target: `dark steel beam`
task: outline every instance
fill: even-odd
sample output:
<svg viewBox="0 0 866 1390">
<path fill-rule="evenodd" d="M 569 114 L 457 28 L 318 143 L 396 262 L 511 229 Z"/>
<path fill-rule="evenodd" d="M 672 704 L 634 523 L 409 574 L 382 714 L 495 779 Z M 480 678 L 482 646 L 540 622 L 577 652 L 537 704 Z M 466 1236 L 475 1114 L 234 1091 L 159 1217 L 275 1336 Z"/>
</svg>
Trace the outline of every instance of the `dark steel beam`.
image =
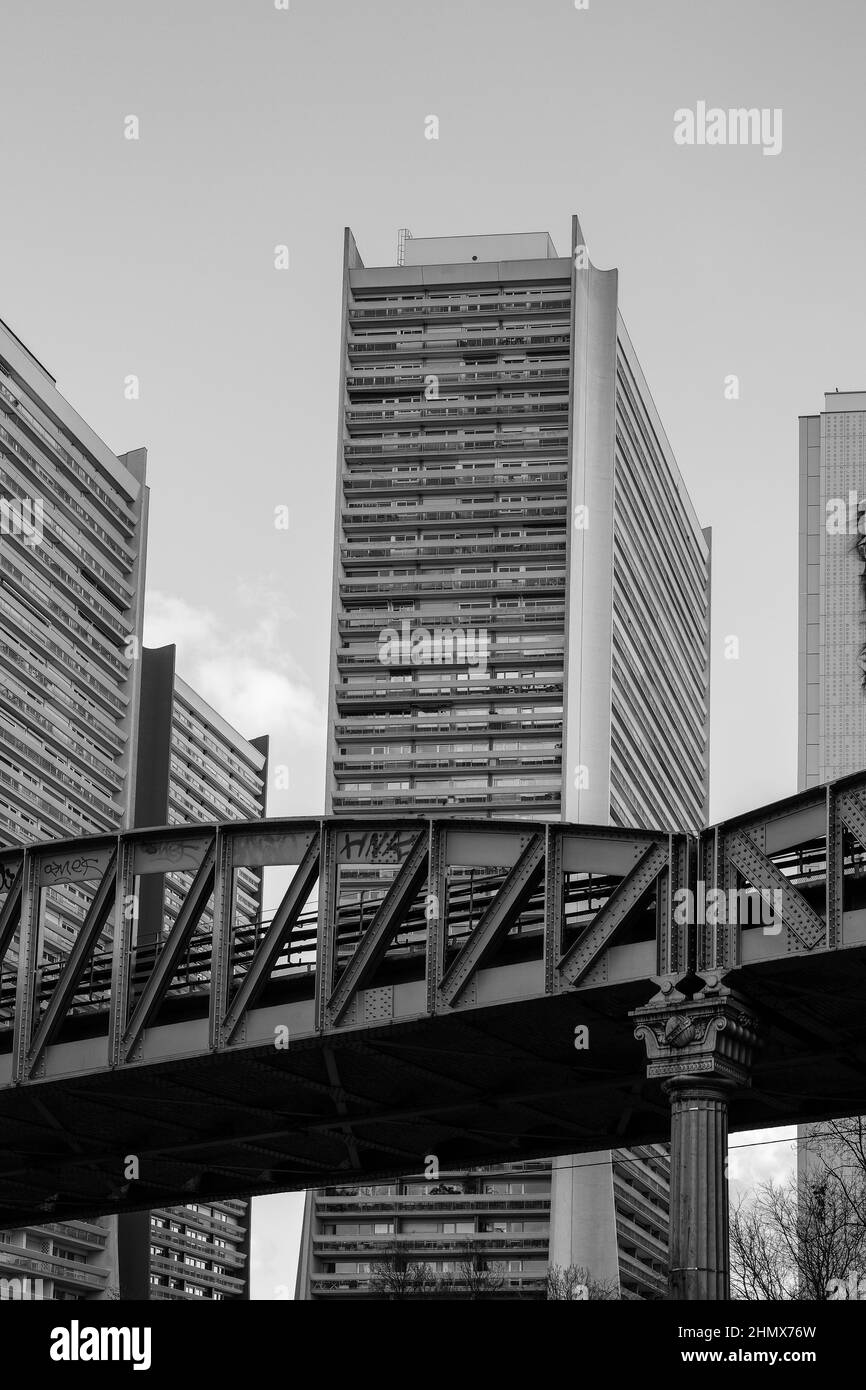
<svg viewBox="0 0 866 1390">
<path fill-rule="evenodd" d="M 776 892 L 781 895 L 781 908 L 776 910 L 797 940 L 808 950 L 825 940 L 825 924 L 791 882 L 761 850 L 743 832 L 735 831 L 725 839 L 724 852 L 728 859 L 760 894 Z"/>
<path fill-rule="evenodd" d="M 506 877 L 504 883 L 483 914 L 446 973 L 440 991 L 440 999 L 448 1006 L 453 1006 L 472 976 L 495 946 L 511 927 L 542 876 L 545 863 L 545 837 L 543 831 L 532 838 Z"/>
<path fill-rule="evenodd" d="M 406 909 L 411 905 L 427 872 L 429 848 L 426 827 L 418 835 L 379 907 L 346 966 L 328 1000 L 326 1008 L 326 1018 L 331 1027 L 336 1026 L 344 1015 L 355 992 L 363 987 L 372 974 L 402 924 Z"/>
<path fill-rule="evenodd" d="M 256 952 L 242 981 L 229 1003 L 221 1029 L 221 1043 L 225 1045 L 231 1042 L 246 1012 L 253 1007 L 277 962 L 319 875 L 320 853 L 320 838 L 317 832 L 312 838 L 280 903 L 272 921 Z"/>
<path fill-rule="evenodd" d="M 21 906 L 23 875 L 23 862 L 22 862 L 7 893 L 0 916 L 0 962 L 1 964 L 19 923 Z"/>
<path fill-rule="evenodd" d="M 668 865 L 667 847 L 657 842 L 649 846 L 633 869 L 621 881 L 590 925 L 560 960 L 558 969 L 561 980 L 567 985 L 574 987 L 581 981 L 606 948 L 611 944 L 615 935 L 629 920 L 647 891 Z"/>
<path fill-rule="evenodd" d="M 180 960 L 189 942 L 213 888 L 215 869 L 215 836 L 203 859 L 178 915 L 135 1008 L 122 1040 L 123 1060 L 130 1060 L 142 1034 L 151 1021 L 163 999 Z"/>
<path fill-rule="evenodd" d="M 114 851 L 92 899 L 84 920 L 39 1024 L 25 1064 L 25 1075 L 33 1075 L 36 1071 L 45 1048 L 52 1041 L 63 1021 L 86 966 L 104 928 L 114 902 L 117 873 L 117 855 Z"/>
</svg>

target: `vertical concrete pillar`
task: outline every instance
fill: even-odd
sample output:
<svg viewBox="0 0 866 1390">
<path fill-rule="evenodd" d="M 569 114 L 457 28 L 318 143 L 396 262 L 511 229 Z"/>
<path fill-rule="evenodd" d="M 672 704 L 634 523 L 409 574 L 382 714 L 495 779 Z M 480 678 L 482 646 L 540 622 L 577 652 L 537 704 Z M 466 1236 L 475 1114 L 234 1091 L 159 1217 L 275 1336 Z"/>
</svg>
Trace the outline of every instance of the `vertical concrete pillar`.
<svg viewBox="0 0 866 1390">
<path fill-rule="evenodd" d="M 733 1092 L 748 1085 L 752 1057 L 757 1038 L 756 1021 L 745 1002 L 715 978 L 687 998 L 670 978 L 661 981 L 661 991 L 648 1005 L 631 1013 L 636 1023 L 635 1036 L 645 1042 L 648 1054 L 647 1077 L 660 1080 L 671 1105 L 671 1184 L 669 1298 L 686 1300 L 724 1300 L 730 1298 L 727 1173 L 728 1099 Z"/>
<path fill-rule="evenodd" d="M 730 1297 L 729 1268 L 727 1154 L 729 1084 L 707 1082 L 697 1077 L 681 1076 L 662 1085 L 671 1105 L 671 1156 L 670 1259 L 669 1288 L 671 1298 L 687 1300 L 725 1300 Z"/>
</svg>

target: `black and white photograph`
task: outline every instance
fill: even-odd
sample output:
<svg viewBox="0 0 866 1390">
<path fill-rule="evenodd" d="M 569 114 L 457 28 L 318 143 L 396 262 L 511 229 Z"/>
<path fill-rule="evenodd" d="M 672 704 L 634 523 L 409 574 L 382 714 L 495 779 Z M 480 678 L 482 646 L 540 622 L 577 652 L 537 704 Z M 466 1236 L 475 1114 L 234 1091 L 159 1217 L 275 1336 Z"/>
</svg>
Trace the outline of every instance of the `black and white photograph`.
<svg viewBox="0 0 866 1390">
<path fill-rule="evenodd" d="M 461 1338 L 474 1302 L 490 1302 L 501 1351 L 514 1314 L 536 1331 L 557 1319 L 516 1304 L 572 1301 L 568 1330 L 591 1340 L 602 1367 L 805 1363 L 829 1377 L 834 1356 L 857 1352 L 857 1313 L 824 1307 L 866 1297 L 866 8 L 854 0 L 0 0 L 0 1331 L 36 1375 L 245 1373 L 256 1386 L 284 1337 L 324 1335 L 352 1368 L 388 1302 Z"/>
</svg>

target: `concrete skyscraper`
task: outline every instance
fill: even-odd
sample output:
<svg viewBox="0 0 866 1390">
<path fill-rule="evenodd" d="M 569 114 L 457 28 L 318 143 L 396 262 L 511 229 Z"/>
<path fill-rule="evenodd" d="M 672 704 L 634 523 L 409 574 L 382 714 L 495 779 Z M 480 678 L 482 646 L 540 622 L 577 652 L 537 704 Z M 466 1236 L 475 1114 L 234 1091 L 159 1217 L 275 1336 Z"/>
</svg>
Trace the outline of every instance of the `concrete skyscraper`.
<svg viewBox="0 0 866 1390">
<path fill-rule="evenodd" d="M 256 819 L 266 814 L 268 737 L 247 740 L 176 674 L 174 645 L 156 649 L 143 648 L 134 824 L 139 827 Z M 120 1295 L 134 1299 L 249 1298 L 250 1203 L 240 1200 L 196 1201 L 183 1207 L 131 1213 L 119 1218 Z M 193 877 L 188 873 L 144 876 L 139 889 L 138 944 L 159 940 L 169 929 Z M 261 875 L 244 867 L 237 871 L 235 929 L 261 930 Z M 198 930 L 209 931 L 213 915 L 206 909 Z"/>
<path fill-rule="evenodd" d="M 330 699 L 327 811 L 337 814 L 453 813 L 695 831 L 707 816 L 710 553 L 617 307 L 617 272 L 594 269 L 575 217 L 570 255 L 561 258 L 547 233 L 416 239 L 401 232 L 397 266 L 367 268 L 346 231 Z M 511 1279 L 535 1281 L 545 1263 L 582 1264 L 634 1296 L 662 1289 L 667 1215 L 666 1159 L 661 1151 L 637 1156 L 597 1154 L 497 1172 L 496 1184 L 542 1183 L 548 1208 L 531 1216 L 532 1252 L 505 1261 Z M 354 1262 L 359 1276 L 342 1295 L 364 1292 L 363 1267 L 392 1248 L 413 1248 L 420 1229 L 440 1254 L 450 1263 L 458 1225 L 464 1248 L 498 1259 L 524 1239 L 526 1211 L 491 1207 L 483 1173 L 387 1184 L 359 1200 L 349 1190 L 308 1195 L 298 1296 L 326 1293 L 329 1265 L 339 1284 Z M 357 890 L 375 894 L 378 880 L 358 874 Z"/>
<path fill-rule="evenodd" d="M 799 739 L 798 788 L 802 789 L 862 770 L 866 763 L 866 609 L 864 598 L 866 523 L 866 392 L 827 392 L 823 412 L 799 419 Z"/>
<path fill-rule="evenodd" d="M 866 546 L 866 392 L 826 392 L 823 412 L 799 419 L 799 491 L 798 790 L 802 790 L 861 771 L 866 765 Z M 798 1169 L 801 1180 L 821 1167 L 822 1161 L 839 1163 L 838 1146 L 830 1140 L 818 1141 L 815 1131 L 799 1130 Z M 847 837 L 843 830 L 843 851 Z"/>
<path fill-rule="evenodd" d="M 708 779 L 709 547 L 694 512 L 617 307 L 617 272 L 592 268 L 576 217 L 571 257 L 559 258 L 547 233 L 403 240 L 404 265 L 367 270 L 348 231 L 346 241 L 328 764 L 327 811 L 388 814 L 399 808 L 695 830 L 706 817 Z M 451 637 L 425 657 L 424 633 Z"/>
<path fill-rule="evenodd" d="M 175 674 L 173 646 L 152 652 L 141 645 L 147 500 L 144 449 L 117 459 L 61 398 L 50 375 L 10 331 L 0 324 L 0 720 L 0 844 L 35 842 L 140 826 L 257 818 L 265 813 L 268 738 L 248 742 Z M 0 1276 L 25 1297 L 248 1297 L 249 1203 L 228 1200 L 97 1221 L 61 1222 L 0 1234 Z M 68 954 L 91 900 L 88 884 L 46 888 L 46 931 L 41 953 L 44 969 L 57 971 Z M 188 875 L 144 876 L 139 903 L 139 945 L 155 944 L 174 917 Z M 237 927 L 256 931 L 261 907 L 259 874 L 243 868 L 237 880 Z M 0 1009 L 14 996 L 15 938 L 0 961 Z M 102 946 L 107 949 L 113 924 L 107 923 Z"/>
<path fill-rule="evenodd" d="M 144 449 L 116 457 L 60 395 L 53 377 L 4 323 L 0 322 L 0 753 L 0 846 L 30 843 L 129 827 L 133 802 L 139 664 L 131 656 L 141 639 L 147 499 Z M 30 1281 L 21 1287 L 25 1296 L 61 1299 L 103 1297 L 118 1284 L 115 1221 L 58 1223 L 0 1234 L 0 1275 Z M 46 926 L 42 961 L 49 966 L 65 958 L 91 898 L 84 884 L 46 889 Z M 14 986 L 15 940 L 0 961 L 0 999 L 5 1008 Z"/>
</svg>

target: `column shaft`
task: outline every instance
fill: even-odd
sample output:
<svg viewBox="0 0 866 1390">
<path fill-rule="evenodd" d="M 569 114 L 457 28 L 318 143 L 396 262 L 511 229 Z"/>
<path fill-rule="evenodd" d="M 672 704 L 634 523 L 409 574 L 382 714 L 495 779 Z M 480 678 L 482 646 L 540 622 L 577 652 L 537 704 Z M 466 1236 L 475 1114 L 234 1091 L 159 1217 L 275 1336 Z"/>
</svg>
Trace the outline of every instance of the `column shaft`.
<svg viewBox="0 0 866 1390">
<path fill-rule="evenodd" d="M 718 1081 L 710 1082 L 687 1076 L 666 1082 L 664 1088 L 671 1102 L 670 1296 L 674 1299 L 695 1300 L 727 1300 L 730 1296 L 728 1246 L 729 1239 L 727 1165 L 728 1113 L 728 1086 Z"/>
</svg>

